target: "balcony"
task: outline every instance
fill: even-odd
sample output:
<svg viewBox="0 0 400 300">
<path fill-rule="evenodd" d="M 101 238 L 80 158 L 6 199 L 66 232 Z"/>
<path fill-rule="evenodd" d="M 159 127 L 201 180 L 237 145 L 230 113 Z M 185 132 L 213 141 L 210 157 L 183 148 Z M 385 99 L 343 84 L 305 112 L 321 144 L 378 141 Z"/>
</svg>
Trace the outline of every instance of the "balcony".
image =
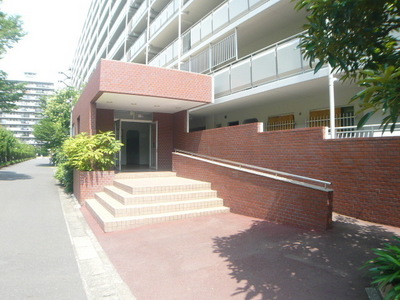
<svg viewBox="0 0 400 300">
<path fill-rule="evenodd" d="M 182 36 L 182 54 L 186 54 L 193 48 L 210 37 L 213 33 L 217 32 L 239 18 L 252 10 L 258 5 L 270 1 L 268 0 L 248 1 L 234 0 L 230 0 L 225 2 L 212 11 L 185 32 Z M 208 63 L 208 60 L 211 56 L 210 49 L 206 49 L 194 57 L 191 57 L 184 62 L 183 63 L 182 69 L 193 72 L 202 73 L 210 70 L 218 64 L 212 62 Z M 177 59 L 179 49 L 176 49 L 178 43 L 178 39 L 176 39 L 168 46 L 151 60 L 150 64 L 154 66 L 165 67 Z M 226 60 L 227 61 L 236 57 L 236 49 L 233 49 L 235 55 Z M 217 51 L 225 51 L 224 49 L 220 49 Z M 213 48 L 216 49 L 214 42 Z M 215 51 L 214 56 L 218 55 Z"/>
<path fill-rule="evenodd" d="M 136 27 L 140 22 L 143 18 L 147 11 L 148 6 L 147 5 L 147 1 L 143 1 L 142 3 L 135 13 L 128 25 L 129 30 L 129 34 L 132 34 Z"/>
<path fill-rule="evenodd" d="M 147 31 L 145 30 L 137 39 L 127 52 L 126 62 L 127 61 L 133 61 L 134 59 L 140 51 L 141 50 L 143 49 L 146 44 L 147 36 Z"/>
<path fill-rule="evenodd" d="M 149 31 L 150 37 L 150 38 L 154 37 L 155 34 L 171 19 L 175 16 L 179 9 L 180 0 L 172 0 L 158 15 L 150 25 Z"/>
<path fill-rule="evenodd" d="M 245 57 L 214 73 L 215 87 L 215 96 L 219 97 L 241 91 L 282 78 L 294 75 L 303 72 L 308 71 L 310 68 L 307 61 L 305 61 L 298 46 L 300 42 L 300 38 L 298 35 L 284 40 L 276 44 L 258 51 Z"/>
<path fill-rule="evenodd" d="M 191 49 L 214 33 L 220 30 L 247 12 L 251 11 L 256 5 L 270 1 L 268 0 L 252 0 L 248 1 L 236 0 L 229 0 L 218 7 L 209 14 L 203 18 L 183 34 L 182 38 L 183 48 L 183 54 L 187 53 Z"/>
</svg>

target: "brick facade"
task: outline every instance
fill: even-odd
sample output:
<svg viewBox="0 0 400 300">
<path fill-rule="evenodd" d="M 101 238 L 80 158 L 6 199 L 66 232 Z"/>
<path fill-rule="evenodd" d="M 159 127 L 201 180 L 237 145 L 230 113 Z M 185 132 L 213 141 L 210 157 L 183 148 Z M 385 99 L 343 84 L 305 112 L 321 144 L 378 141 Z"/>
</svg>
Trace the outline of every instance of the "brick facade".
<svg viewBox="0 0 400 300">
<path fill-rule="evenodd" d="M 74 183 L 73 187 L 75 196 L 79 202 L 83 205 L 86 199 L 94 198 L 94 194 L 102 191 L 105 185 L 112 185 L 115 175 L 115 171 L 82 171 L 74 170 Z"/>
<path fill-rule="evenodd" d="M 114 131 L 114 112 L 113 110 L 105 109 L 97 109 L 96 112 L 96 133 L 111 131 Z"/>
<path fill-rule="evenodd" d="M 293 219 L 298 226 L 310 226 L 309 221 L 316 221 L 318 229 L 329 224 L 329 209 L 332 203 L 332 195 L 311 192 L 303 188 L 290 186 L 254 176 L 187 161 L 172 154 L 174 148 L 314 178 L 332 182 L 334 191 L 334 211 L 369 221 L 391 225 L 400 226 L 400 154 L 400 137 L 324 140 L 324 128 L 312 128 L 267 132 L 260 131 L 260 123 L 229 127 L 186 133 L 187 111 L 182 111 L 174 114 L 162 113 L 154 113 L 154 121 L 158 121 L 158 169 L 175 169 L 178 173 L 190 177 L 200 176 L 214 185 L 225 199 L 234 212 L 281 222 L 289 222 Z M 213 99 L 212 78 L 208 76 L 121 62 L 102 60 L 92 76 L 74 109 L 72 118 L 76 131 L 92 134 L 112 126 L 112 111 L 96 109 L 96 101 L 104 92 L 186 100 L 207 103 Z M 91 191 L 97 189 L 97 185 L 109 180 L 108 176 L 91 178 L 76 174 L 76 191 L 79 199 L 87 199 L 88 195 L 82 190 L 85 185 Z M 93 188 L 87 183 L 89 179 L 94 180 Z M 313 209 L 318 208 L 319 213 Z"/>
<path fill-rule="evenodd" d="M 174 151 L 173 140 L 173 114 L 167 114 L 155 113 L 153 116 L 153 120 L 158 122 L 158 166 L 159 170 L 171 170 L 172 166 L 172 152 Z"/>
<path fill-rule="evenodd" d="M 400 137 L 369 138 L 328 140 L 324 138 L 324 128 L 308 128 L 283 131 L 261 132 L 258 123 L 185 133 L 186 113 L 182 112 L 174 115 L 174 147 L 179 149 L 254 165 L 332 182 L 334 193 L 333 207 L 335 212 L 374 222 L 396 226 L 400 226 L 400 154 Z M 238 184 L 244 189 L 249 189 L 260 185 L 246 175 L 240 175 L 243 180 L 228 180 L 222 175 L 214 175 L 211 171 L 207 175 L 211 182 L 225 182 L 220 191 L 236 189 Z M 241 208 L 243 214 L 258 216 L 253 213 L 258 210 L 250 205 L 246 206 L 241 202 L 235 204 L 230 200 L 230 205 Z M 174 156 L 174 166 L 179 174 L 182 164 L 175 163 L 176 157 Z M 250 204 L 252 197 L 247 197 Z M 186 174 L 191 173 L 186 170 Z M 199 171 L 195 171 L 192 176 Z"/>
<path fill-rule="evenodd" d="M 330 228 L 332 220 L 332 192 L 325 192 L 308 188 L 255 175 L 210 164 L 200 161 L 188 158 L 175 154 L 173 157 L 173 168 L 179 176 L 211 182 L 213 189 L 218 191 L 218 196 L 224 199 L 224 205 L 230 207 L 231 212 L 263 219 L 273 222 L 292 225 L 299 227 L 306 228 L 324 230 Z"/>
</svg>

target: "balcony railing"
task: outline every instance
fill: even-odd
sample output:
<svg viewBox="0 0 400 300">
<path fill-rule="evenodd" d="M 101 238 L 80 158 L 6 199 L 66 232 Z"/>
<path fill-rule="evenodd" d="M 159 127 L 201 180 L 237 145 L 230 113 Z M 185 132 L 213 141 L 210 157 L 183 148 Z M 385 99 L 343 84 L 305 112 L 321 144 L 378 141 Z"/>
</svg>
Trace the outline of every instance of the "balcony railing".
<svg viewBox="0 0 400 300">
<path fill-rule="evenodd" d="M 143 1 L 142 3 L 132 18 L 132 19 L 129 23 L 128 27 L 129 29 L 129 33 L 132 33 L 139 21 L 143 18 L 143 13 L 144 15 L 147 11 L 147 1 Z"/>
<path fill-rule="evenodd" d="M 160 30 L 162 26 L 168 22 L 176 13 L 179 9 L 180 0 L 172 0 L 158 15 L 155 19 L 150 25 L 150 37 L 153 37 L 155 33 L 156 33 Z"/>
<path fill-rule="evenodd" d="M 135 42 L 130 48 L 127 53 L 127 57 L 126 61 L 131 61 L 141 49 L 145 46 L 146 42 L 146 36 L 147 34 L 146 29 L 138 38 Z"/>
<path fill-rule="evenodd" d="M 222 64 L 237 58 L 237 40 L 236 33 L 234 33 L 208 48 L 195 56 L 191 57 L 187 61 L 182 64 L 182 69 L 188 71 L 197 73 L 201 73 L 208 72 Z"/>
<path fill-rule="evenodd" d="M 304 59 L 298 46 L 300 42 L 299 34 L 297 35 L 242 58 L 238 61 L 231 64 L 229 66 L 214 73 L 215 89 L 215 96 L 219 97 L 243 90 L 285 77 L 306 71 L 310 69 L 309 65 Z"/>
<path fill-rule="evenodd" d="M 182 36 L 182 54 L 186 53 L 196 45 L 207 38 L 213 33 L 219 30 L 224 26 L 229 24 L 239 16 L 253 9 L 257 4 L 270 1 L 268 0 L 250 0 L 246 1 L 238 0 L 228 0 L 219 6 L 198 22 L 187 30 Z M 193 57 L 183 63 L 182 69 L 200 73 L 209 70 L 217 64 L 213 65 L 207 61 L 210 54 L 208 53 L 209 49 L 208 49 Z M 153 58 L 150 64 L 156 66 L 165 67 L 175 59 L 177 58 L 179 49 L 175 49 L 178 43 L 178 39 L 176 39 L 160 53 Z M 201 67 L 195 67 L 196 64 L 200 64 Z M 207 64 L 206 68 L 203 67 Z M 214 56 L 216 57 L 216 52 Z"/>
<path fill-rule="evenodd" d="M 339 114 L 335 116 L 335 125 L 338 127 L 343 127 L 354 126 L 355 124 L 355 118 L 354 113 L 342 113 L 344 114 Z M 324 116 L 320 116 L 309 118 L 306 122 L 306 127 L 320 127 L 325 126 L 329 127 L 330 125 L 330 117 L 331 116 L 328 115 Z"/>
<path fill-rule="evenodd" d="M 209 36 L 215 32 L 226 26 L 238 17 L 246 12 L 251 10 L 257 4 L 263 2 L 267 2 L 270 0 L 251 0 L 247 1 L 239 0 L 228 0 L 215 9 L 206 16 L 199 21 L 185 32 L 182 37 L 183 49 L 183 53 L 187 52 L 191 49 L 197 44 L 204 40 Z"/>
<path fill-rule="evenodd" d="M 164 67 L 173 61 L 173 60 L 177 59 L 179 52 L 178 44 L 178 40 L 175 40 L 161 52 L 150 61 L 149 65 L 161 67 Z"/>
<path fill-rule="evenodd" d="M 356 138 L 379 137 L 383 137 L 400 136 L 400 123 L 396 123 L 394 131 L 392 133 L 388 129 L 384 132 L 382 132 L 382 128 L 380 124 L 364 125 L 361 129 L 357 129 L 357 126 L 349 126 L 337 127 L 335 128 L 336 132 L 336 138 L 340 139 L 351 138 Z M 331 131 L 328 127 L 328 135 L 327 133 L 328 138 L 331 138 Z"/>
</svg>

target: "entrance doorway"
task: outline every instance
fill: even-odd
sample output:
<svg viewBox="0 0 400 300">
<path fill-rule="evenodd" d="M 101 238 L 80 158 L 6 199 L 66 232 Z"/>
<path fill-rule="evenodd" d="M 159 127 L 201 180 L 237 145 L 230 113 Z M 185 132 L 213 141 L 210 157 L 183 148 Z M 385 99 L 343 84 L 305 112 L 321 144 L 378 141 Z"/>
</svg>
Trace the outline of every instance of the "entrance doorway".
<svg viewBox="0 0 400 300">
<path fill-rule="evenodd" d="M 157 169 L 157 122 L 147 121 L 117 120 L 115 122 L 115 130 L 116 136 L 123 144 L 116 160 L 116 168 L 120 171 L 131 171 L 151 169 Z"/>
</svg>

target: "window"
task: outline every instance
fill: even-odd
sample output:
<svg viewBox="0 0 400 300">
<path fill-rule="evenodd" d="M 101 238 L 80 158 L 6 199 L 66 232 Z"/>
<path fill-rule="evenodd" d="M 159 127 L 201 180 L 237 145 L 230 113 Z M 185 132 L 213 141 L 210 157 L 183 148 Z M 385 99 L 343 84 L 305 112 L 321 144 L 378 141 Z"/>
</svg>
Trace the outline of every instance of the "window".
<svg viewBox="0 0 400 300">
<path fill-rule="evenodd" d="M 228 122 L 228 126 L 234 126 L 239 125 L 239 121 L 231 121 L 233 122 Z"/>
<path fill-rule="evenodd" d="M 349 106 L 347 107 L 339 107 L 335 108 L 335 126 L 338 127 L 349 126 L 353 126 L 355 117 L 354 114 L 354 106 Z M 330 109 L 324 109 L 322 110 L 318 110 L 310 111 L 309 118 L 307 122 L 307 127 L 318 127 L 323 126 L 330 127 Z"/>
<path fill-rule="evenodd" d="M 294 114 L 289 114 L 287 115 L 283 115 L 270 117 L 268 118 L 267 129 L 269 131 L 285 130 L 294 129 L 295 127 L 295 123 Z"/>
</svg>

